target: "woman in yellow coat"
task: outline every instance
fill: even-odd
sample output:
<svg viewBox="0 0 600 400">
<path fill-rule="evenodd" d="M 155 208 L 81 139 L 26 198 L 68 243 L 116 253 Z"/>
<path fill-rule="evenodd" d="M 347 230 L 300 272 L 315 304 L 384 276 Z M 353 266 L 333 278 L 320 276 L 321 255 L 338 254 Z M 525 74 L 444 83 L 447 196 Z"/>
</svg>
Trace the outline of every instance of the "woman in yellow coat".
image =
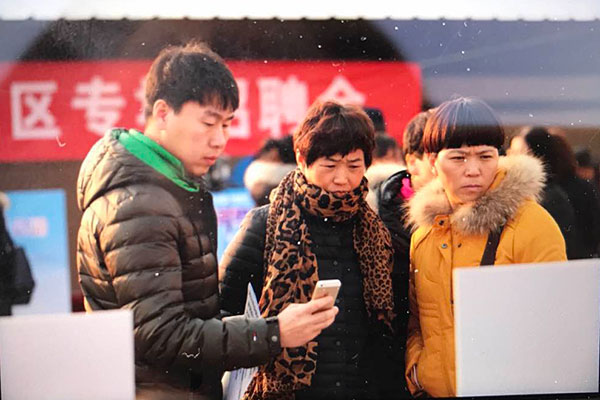
<svg viewBox="0 0 600 400">
<path fill-rule="evenodd" d="M 500 232 L 497 249 L 489 264 L 497 265 L 566 260 L 565 244 L 559 228 L 550 215 L 537 202 L 545 181 L 542 164 L 536 159 L 527 155 L 500 157 L 498 151 L 504 143 L 504 132 L 488 105 L 477 99 L 461 98 L 442 103 L 430 118 L 425 128 L 423 143 L 436 178 L 416 194 L 409 204 L 409 221 L 417 228 L 411 239 L 410 302 L 409 328 L 406 357 L 406 374 L 409 388 L 415 397 L 424 393 L 434 397 L 455 396 L 455 364 L 453 315 L 452 270 L 458 267 L 476 267 L 482 264 L 482 256 L 491 233 Z"/>
</svg>

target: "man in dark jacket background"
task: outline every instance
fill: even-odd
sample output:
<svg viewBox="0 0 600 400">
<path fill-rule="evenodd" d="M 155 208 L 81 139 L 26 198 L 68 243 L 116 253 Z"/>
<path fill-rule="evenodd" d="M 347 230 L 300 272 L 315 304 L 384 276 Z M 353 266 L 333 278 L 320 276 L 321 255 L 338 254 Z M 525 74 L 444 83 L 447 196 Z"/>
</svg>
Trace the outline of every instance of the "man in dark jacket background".
<svg viewBox="0 0 600 400">
<path fill-rule="evenodd" d="M 276 317 L 267 319 L 236 317 L 221 320 L 218 290 L 216 218 L 211 196 L 200 179 L 224 150 L 229 134 L 229 128 L 239 101 L 237 85 L 231 73 L 219 56 L 200 43 L 164 49 L 153 63 L 146 80 L 146 125 L 144 133 L 135 130 L 113 129 L 93 146 L 82 165 L 78 180 L 78 204 L 83 213 L 78 239 L 77 260 L 80 281 L 87 311 L 122 308 L 133 310 L 137 396 L 146 399 L 219 399 L 222 395 L 220 380 L 223 370 L 261 365 L 281 351 L 281 347 L 297 347 L 312 339 L 333 322 L 337 309 L 329 297 L 302 304 L 292 304 Z"/>
<path fill-rule="evenodd" d="M 428 110 L 419 113 L 410 120 L 403 134 L 402 149 L 407 169 L 397 172 L 381 183 L 377 192 L 378 212 L 392 235 L 392 241 L 394 248 L 395 270 L 400 270 L 408 272 L 409 249 L 411 232 L 405 223 L 405 202 L 420 188 L 430 181 L 433 177 L 428 158 L 423 149 L 422 139 L 425 126 L 433 110 Z"/>
<path fill-rule="evenodd" d="M 408 311 L 409 253 L 410 247 L 411 229 L 406 223 L 406 212 L 405 203 L 412 197 L 414 193 L 431 180 L 433 176 L 427 155 L 424 151 L 422 141 L 423 133 L 428 119 L 433 111 L 429 110 L 418 114 L 410 120 L 403 134 L 402 148 L 407 168 L 392 175 L 381 183 L 376 193 L 379 215 L 390 232 L 394 251 L 394 266 L 392 272 L 392 280 L 397 318 L 397 329 L 403 353 L 405 349 L 408 319 Z M 408 392 L 402 395 L 408 397 Z"/>
</svg>

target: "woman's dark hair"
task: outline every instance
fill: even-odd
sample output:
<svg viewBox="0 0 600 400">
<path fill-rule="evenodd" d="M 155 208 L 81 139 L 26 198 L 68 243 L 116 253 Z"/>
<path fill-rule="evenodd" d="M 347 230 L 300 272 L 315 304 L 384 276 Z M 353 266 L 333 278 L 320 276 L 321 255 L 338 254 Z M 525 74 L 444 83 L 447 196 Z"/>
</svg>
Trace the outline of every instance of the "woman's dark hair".
<svg viewBox="0 0 600 400">
<path fill-rule="evenodd" d="M 370 166 L 374 147 L 374 129 L 372 121 L 360 107 L 349 105 L 344 105 L 331 101 L 316 103 L 312 105 L 303 121 L 293 135 L 294 150 L 304 157 L 307 166 L 309 166 L 320 157 L 328 157 L 338 154 L 344 156 L 353 151 L 359 149 L 364 151 L 365 166 Z"/>
<path fill-rule="evenodd" d="M 548 173 L 559 181 L 575 175 L 576 165 L 576 159 L 570 144 L 563 138 L 557 135 L 553 135 L 544 127 L 537 126 L 524 128 L 520 133 L 532 155 L 541 160 L 544 164 Z"/>
<path fill-rule="evenodd" d="M 238 87 L 232 73 L 221 58 L 203 43 L 191 42 L 184 46 L 174 46 L 163 49 L 154 61 L 146 77 L 145 90 L 145 114 L 148 118 L 152 113 L 153 104 L 159 99 L 163 99 L 177 114 L 185 102 L 192 101 L 201 105 L 214 104 L 225 110 L 226 109 L 236 110 L 239 105 L 239 96 Z"/>
<path fill-rule="evenodd" d="M 521 134 L 531 154 L 542 161 L 545 165 L 548 173 L 555 175 L 555 162 L 552 161 L 556 159 L 555 142 L 552 135 L 543 127 L 530 127 L 524 129 Z"/>
<path fill-rule="evenodd" d="M 423 135 L 423 150 L 428 153 L 437 153 L 444 149 L 453 148 L 459 148 L 464 145 L 471 146 L 486 145 L 495 147 L 500 150 L 503 145 L 505 137 L 503 129 L 491 108 L 480 99 L 462 97 L 445 102 L 435 109 L 432 115 L 428 118 Z"/>
<path fill-rule="evenodd" d="M 576 174 L 577 163 L 575 155 L 571 145 L 569 143 L 564 137 L 557 135 L 552 135 L 554 143 L 555 153 L 554 165 L 555 176 L 558 181 L 561 182 L 575 176 Z"/>
</svg>

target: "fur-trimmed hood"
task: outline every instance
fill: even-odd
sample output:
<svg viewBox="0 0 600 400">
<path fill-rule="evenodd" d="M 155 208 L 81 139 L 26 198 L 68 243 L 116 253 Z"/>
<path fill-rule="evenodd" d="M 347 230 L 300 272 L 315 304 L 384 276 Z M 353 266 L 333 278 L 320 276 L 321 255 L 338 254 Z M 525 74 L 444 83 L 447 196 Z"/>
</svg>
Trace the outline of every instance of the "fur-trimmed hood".
<svg viewBox="0 0 600 400">
<path fill-rule="evenodd" d="M 292 170 L 296 169 L 296 164 L 286 164 L 278 162 L 255 160 L 249 164 L 244 174 L 244 184 L 251 192 L 256 185 L 277 186 L 284 177 Z"/>
<path fill-rule="evenodd" d="M 473 204 L 461 206 L 453 211 L 439 179 L 435 179 L 420 190 L 415 195 L 408 203 L 409 213 L 408 223 L 415 228 L 432 226 L 437 215 L 450 215 L 452 225 L 464 234 L 485 234 L 500 227 L 513 217 L 524 201 L 531 199 L 539 201 L 546 179 L 542 163 L 536 158 L 526 155 L 511 155 L 513 156 L 500 157 L 498 171 L 491 187 L 484 195 Z"/>
<path fill-rule="evenodd" d="M 401 164 L 397 163 L 385 162 L 373 164 L 365 171 L 365 176 L 369 183 L 369 187 L 372 188 L 376 187 L 389 177 L 394 174 L 407 168 Z"/>
</svg>

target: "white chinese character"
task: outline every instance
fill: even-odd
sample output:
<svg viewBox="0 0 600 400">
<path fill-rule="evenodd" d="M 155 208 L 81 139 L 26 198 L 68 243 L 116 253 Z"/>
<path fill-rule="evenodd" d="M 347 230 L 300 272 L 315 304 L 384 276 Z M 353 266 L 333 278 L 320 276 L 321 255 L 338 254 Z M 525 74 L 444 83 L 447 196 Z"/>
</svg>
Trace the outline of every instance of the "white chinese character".
<svg viewBox="0 0 600 400">
<path fill-rule="evenodd" d="M 259 129 L 268 130 L 271 136 L 277 138 L 282 136 L 282 124 L 298 124 L 301 120 L 308 107 L 308 87 L 306 83 L 298 80 L 297 77 L 292 75 L 285 81 L 276 77 L 266 77 L 258 79 L 260 115 L 259 120 Z"/>
<path fill-rule="evenodd" d="M 135 91 L 134 94 L 135 99 L 139 101 L 140 105 L 141 105 L 138 113 L 136 117 L 136 122 L 139 127 L 144 127 L 146 122 L 145 113 L 146 104 L 145 95 L 145 77 L 140 78 L 140 83 L 138 87 Z"/>
<path fill-rule="evenodd" d="M 344 104 L 352 104 L 362 106 L 365 102 L 365 95 L 355 89 L 349 81 L 343 75 L 337 75 L 329 86 L 318 98 L 323 101 L 330 100 L 334 100 Z"/>
<path fill-rule="evenodd" d="M 250 113 L 248 107 L 249 88 L 249 84 L 247 80 L 242 78 L 236 79 L 239 91 L 239 107 L 235 114 L 235 117 L 230 128 L 230 138 L 245 139 L 250 138 Z"/>
<path fill-rule="evenodd" d="M 82 83 L 77 83 L 75 90 L 78 96 L 72 100 L 71 107 L 75 109 L 85 109 L 86 128 L 91 132 L 101 135 L 107 130 L 115 126 L 121 116 L 120 111 L 125 105 L 125 99 L 118 95 L 120 91 L 120 85 L 116 82 L 104 82 L 100 76 L 93 76 L 90 82 Z"/>
<path fill-rule="evenodd" d="M 301 122 L 309 106 L 308 86 L 305 82 L 301 82 L 292 74 L 282 86 L 281 99 L 282 109 L 284 121 L 289 124 L 294 124 L 294 126 Z"/>
<path fill-rule="evenodd" d="M 10 85 L 11 101 L 12 135 L 15 140 L 42 139 L 52 139 L 56 138 L 62 133 L 57 125 L 55 118 L 51 113 L 49 109 L 53 95 L 57 89 L 57 84 L 53 81 L 30 81 L 28 82 L 15 82 Z"/>
</svg>

